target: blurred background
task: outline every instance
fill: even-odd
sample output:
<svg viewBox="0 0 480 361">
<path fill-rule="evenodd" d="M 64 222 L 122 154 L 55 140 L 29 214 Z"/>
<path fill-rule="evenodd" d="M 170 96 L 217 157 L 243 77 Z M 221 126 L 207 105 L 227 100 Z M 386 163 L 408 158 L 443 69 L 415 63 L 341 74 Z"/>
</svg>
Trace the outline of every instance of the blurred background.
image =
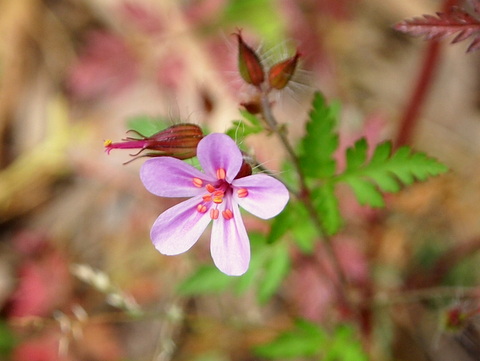
<svg viewBox="0 0 480 361">
<path fill-rule="evenodd" d="M 373 143 L 396 138 L 430 43 L 394 31 L 392 25 L 404 19 L 441 10 L 443 1 L 426 0 L 0 0 L 0 359 L 20 361 L 87 360 L 158 360 L 233 361 L 264 360 L 251 349 L 274 338 L 301 317 L 328 329 L 343 321 L 326 273 L 317 271 L 296 249 L 291 248 L 292 269 L 271 301 L 259 305 L 252 291 L 241 295 L 231 292 L 184 296 L 177 292 L 177 286 L 197 268 L 210 263 L 208 231 L 189 253 L 171 258 L 161 255 L 152 246 L 148 231 L 158 215 L 179 200 L 157 198 L 145 190 L 137 175 L 142 159 L 123 165 L 130 158 L 127 151 L 104 152 L 103 141 L 124 139 L 127 130 L 137 125 L 193 122 L 211 131 L 225 131 L 240 115 L 238 106 L 252 95 L 236 73 L 237 44 L 231 34 L 241 27 L 246 41 L 269 58 L 291 56 L 298 48 L 303 60 L 295 83 L 275 99 L 274 110 L 280 122 L 285 123 L 293 143 L 301 137 L 313 91 L 318 90 L 342 105 L 340 130 L 343 149 L 363 135 Z M 388 197 L 388 208 L 377 212 L 355 204 L 348 195 L 339 194 L 347 226 L 334 242 L 345 273 L 372 295 L 363 329 L 357 331 L 369 360 L 479 360 L 480 256 L 480 183 L 478 163 L 480 154 L 480 53 L 465 54 L 468 43 L 449 45 L 442 43 L 435 75 L 408 144 L 444 162 L 452 170 L 447 174 Z M 278 142 L 264 134 L 247 140 L 259 163 L 279 172 L 284 154 Z M 247 217 L 248 228 L 264 233 L 269 224 Z M 320 246 L 313 257 L 324 259 Z"/>
</svg>

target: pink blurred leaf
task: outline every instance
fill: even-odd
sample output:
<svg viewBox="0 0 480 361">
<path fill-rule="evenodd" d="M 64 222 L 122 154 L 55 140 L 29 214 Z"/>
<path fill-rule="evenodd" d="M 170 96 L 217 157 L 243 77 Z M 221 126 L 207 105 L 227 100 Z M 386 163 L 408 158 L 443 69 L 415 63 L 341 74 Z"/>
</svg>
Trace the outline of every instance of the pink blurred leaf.
<svg viewBox="0 0 480 361">
<path fill-rule="evenodd" d="M 12 357 L 13 361 L 73 361 L 73 359 L 67 355 L 59 355 L 59 335 L 52 332 L 48 332 L 41 335 L 33 337 L 17 346 L 13 352 Z"/>
<path fill-rule="evenodd" d="M 469 52 L 480 49 L 480 22 L 478 19 L 462 9 L 454 6 L 449 12 L 437 12 L 436 15 L 423 15 L 423 17 L 417 17 L 405 20 L 395 25 L 394 28 L 399 31 L 415 36 L 424 36 L 425 40 L 440 39 L 457 34 L 451 43 L 456 43 L 465 40 L 472 36 L 472 41 L 467 50 Z M 477 2 L 474 9 L 477 11 L 479 7 Z"/>
<path fill-rule="evenodd" d="M 125 1 L 120 4 L 120 12 L 124 15 L 126 19 L 132 23 L 140 30 L 147 34 L 153 35 L 161 33 L 164 29 L 164 22 L 158 13 L 152 10 L 145 7 L 139 3 L 131 1 Z"/>
<path fill-rule="evenodd" d="M 137 61 L 125 42 L 122 38 L 114 34 L 103 31 L 96 31 L 91 33 L 87 36 L 86 45 L 77 62 L 72 68 L 67 80 L 67 85 L 73 96 L 85 100 L 93 99 L 99 96 L 112 95 L 122 90 L 133 82 L 137 74 Z"/>
<path fill-rule="evenodd" d="M 225 7 L 229 3 L 225 0 L 197 0 L 193 1 L 185 2 L 185 5 L 183 7 L 185 17 L 193 24 L 205 23 L 219 17 L 220 13 Z"/>
<path fill-rule="evenodd" d="M 54 309 L 62 304 L 67 296 L 70 286 L 68 265 L 66 259 L 60 254 L 56 252 L 52 252 L 37 260 L 28 260 L 20 267 L 19 274 L 19 283 L 17 288 L 11 298 L 11 308 L 9 314 L 12 317 L 37 316 L 48 316 Z"/>
</svg>

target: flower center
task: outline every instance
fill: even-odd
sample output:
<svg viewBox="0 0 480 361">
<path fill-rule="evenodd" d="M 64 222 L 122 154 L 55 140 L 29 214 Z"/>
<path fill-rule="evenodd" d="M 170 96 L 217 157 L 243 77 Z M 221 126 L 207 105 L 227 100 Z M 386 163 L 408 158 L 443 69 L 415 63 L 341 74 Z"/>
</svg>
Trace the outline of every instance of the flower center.
<svg viewBox="0 0 480 361">
<path fill-rule="evenodd" d="M 202 213 L 206 213 L 208 210 L 211 220 L 216 220 L 221 216 L 226 220 L 231 220 L 234 216 L 232 210 L 228 208 L 226 208 L 220 212 L 219 205 L 223 203 L 225 199 L 231 196 L 231 185 L 226 180 L 226 171 L 222 168 L 216 169 L 216 176 L 219 182 L 204 184 L 203 180 L 195 177 L 192 180 L 193 185 L 198 188 L 204 188 L 208 192 L 202 197 L 202 201 L 196 207 L 197 212 Z M 248 196 L 248 191 L 243 188 L 237 191 L 237 195 L 242 198 Z"/>
</svg>

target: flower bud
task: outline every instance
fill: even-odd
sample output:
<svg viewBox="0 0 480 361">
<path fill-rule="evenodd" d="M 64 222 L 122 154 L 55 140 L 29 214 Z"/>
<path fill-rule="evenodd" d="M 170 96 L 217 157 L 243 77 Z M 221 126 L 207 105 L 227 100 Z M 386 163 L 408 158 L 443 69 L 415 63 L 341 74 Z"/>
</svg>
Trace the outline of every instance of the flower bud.
<svg viewBox="0 0 480 361">
<path fill-rule="evenodd" d="M 260 114 L 262 111 L 262 107 L 260 101 L 255 99 L 255 100 L 240 103 L 240 105 L 244 107 L 246 111 L 253 115 Z"/>
<path fill-rule="evenodd" d="M 128 137 L 119 142 L 115 143 L 110 140 L 106 140 L 104 144 L 106 152 L 109 154 L 112 149 L 140 149 L 137 153 L 132 155 L 135 159 L 139 156 L 155 157 L 162 156 L 168 156 L 183 160 L 196 156 L 196 151 L 198 143 L 203 137 L 203 133 L 200 127 L 194 124 L 183 123 L 175 125 L 160 131 L 148 137 L 143 135 L 136 131 L 132 130 L 128 131 L 138 134 L 139 138 Z M 155 151 L 140 155 L 146 149 Z"/>
<path fill-rule="evenodd" d="M 239 171 L 235 177 L 235 179 L 237 179 L 245 177 L 252 175 L 252 169 L 251 165 L 244 160 L 243 161 L 242 165 Z"/>
<path fill-rule="evenodd" d="M 283 89 L 288 83 L 291 79 L 295 72 L 299 57 L 301 53 L 297 52 L 294 56 L 287 59 L 272 66 L 269 72 L 269 79 L 268 77 L 270 87 L 277 89 Z"/>
<path fill-rule="evenodd" d="M 265 78 L 263 67 L 258 56 L 252 48 L 251 48 L 244 42 L 240 31 L 239 31 L 233 35 L 237 35 L 238 45 L 238 65 L 240 74 L 243 79 L 249 84 L 256 86 L 260 86 L 263 82 Z"/>
</svg>

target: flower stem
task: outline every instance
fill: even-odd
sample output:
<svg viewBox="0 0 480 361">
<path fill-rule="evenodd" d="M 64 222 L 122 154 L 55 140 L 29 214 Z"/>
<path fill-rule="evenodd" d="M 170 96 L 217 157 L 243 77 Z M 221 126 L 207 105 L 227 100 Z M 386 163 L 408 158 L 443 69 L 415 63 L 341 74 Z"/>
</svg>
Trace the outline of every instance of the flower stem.
<svg viewBox="0 0 480 361">
<path fill-rule="evenodd" d="M 317 231 L 324 239 L 327 252 L 331 255 L 332 264 L 340 278 L 340 283 L 334 282 L 334 285 L 337 290 L 338 296 L 343 306 L 352 313 L 355 312 L 350 301 L 345 292 L 345 286 L 349 283 L 334 250 L 331 238 L 327 234 L 316 211 L 311 198 L 311 192 L 307 184 L 297 156 L 284 131 L 278 124 L 277 120 L 273 114 L 268 96 L 268 92 L 262 92 L 261 96 L 262 114 L 264 119 L 271 131 L 277 135 L 291 159 L 296 170 L 300 185 L 300 191 L 294 195 L 304 204 Z"/>
<path fill-rule="evenodd" d="M 436 70 L 438 66 L 441 44 L 437 41 L 432 41 L 427 48 L 418 80 L 414 90 L 411 94 L 411 97 L 401 120 L 396 142 L 396 146 L 401 146 L 410 142 L 416 124 L 422 107 L 428 94 Z"/>
<path fill-rule="evenodd" d="M 404 113 L 400 121 L 400 125 L 396 139 L 396 146 L 401 146 L 410 142 L 423 105 L 424 104 L 431 86 L 437 69 L 439 64 L 442 44 L 435 40 L 428 44 L 423 60 L 422 66 L 418 78 L 418 80 L 412 92 Z M 451 7 L 457 4 L 458 0 L 445 0 L 441 10 L 444 12 L 450 11 Z"/>
</svg>

